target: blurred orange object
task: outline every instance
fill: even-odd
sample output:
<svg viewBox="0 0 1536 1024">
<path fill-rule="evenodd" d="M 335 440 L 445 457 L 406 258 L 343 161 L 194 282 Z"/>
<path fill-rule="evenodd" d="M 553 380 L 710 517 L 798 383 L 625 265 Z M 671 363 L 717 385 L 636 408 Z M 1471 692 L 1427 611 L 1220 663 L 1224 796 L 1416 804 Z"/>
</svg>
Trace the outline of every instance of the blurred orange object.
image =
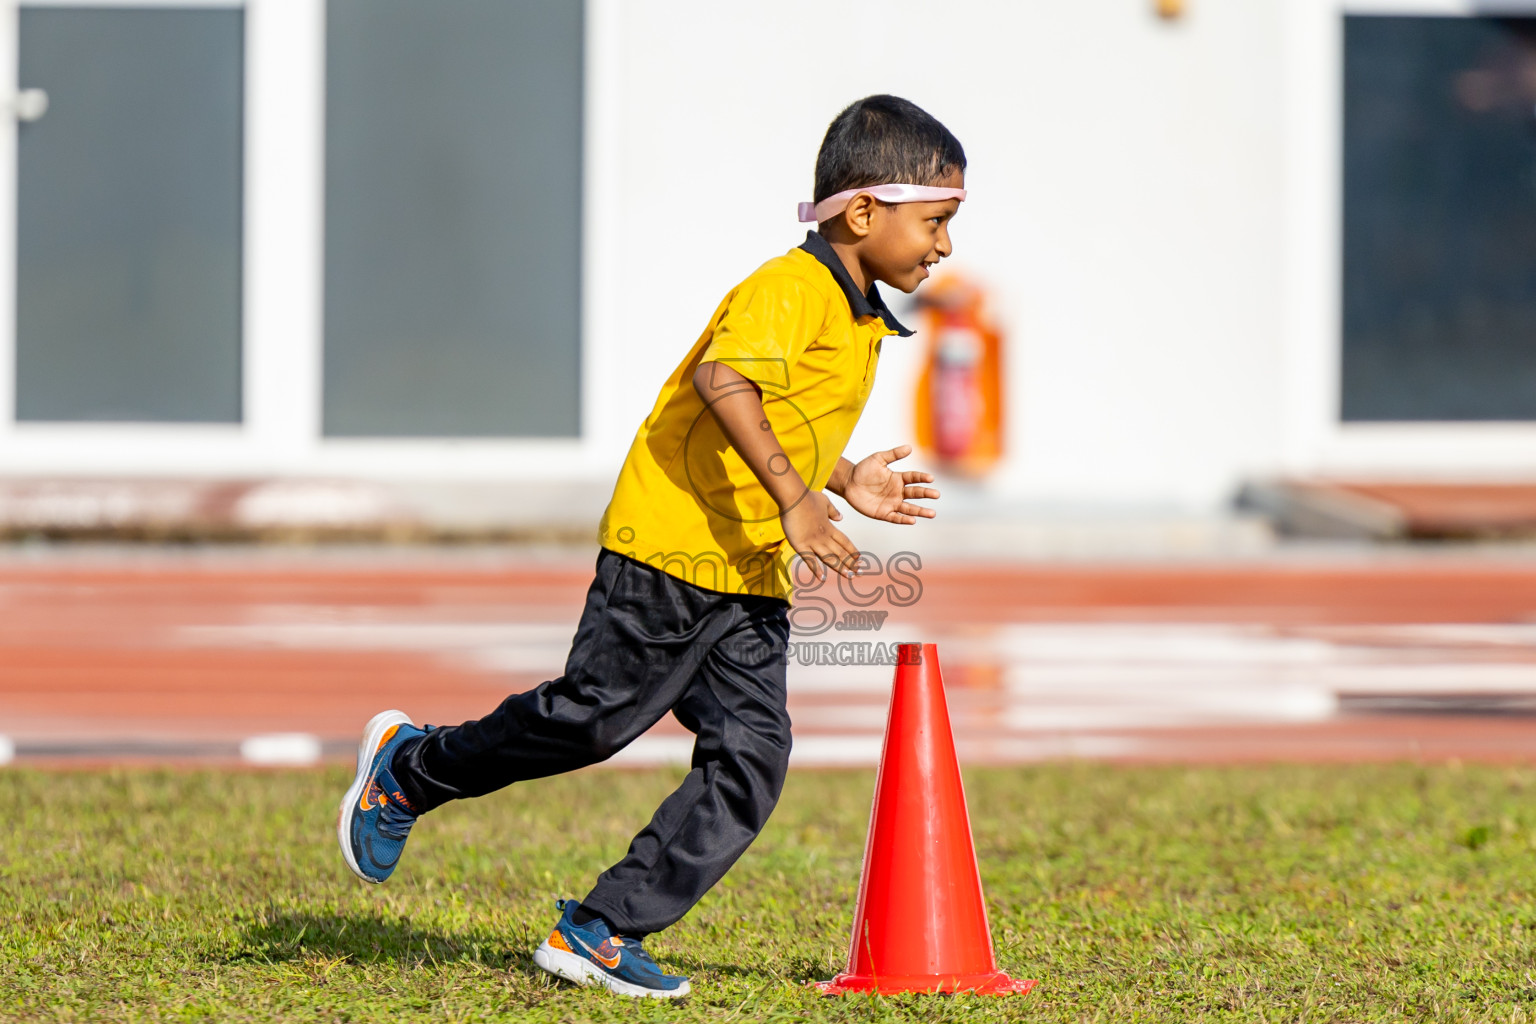
<svg viewBox="0 0 1536 1024">
<path fill-rule="evenodd" d="M 923 311 L 923 332 L 927 339 L 927 359 L 917 386 L 915 417 L 918 444 L 933 454 L 944 467 L 971 476 L 981 476 L 991 469 L 1001 455 L 1003 416 L 1002 365 L 1002 337 L 984 316 L 984 295 L 978 287 L 952 275 L 935 282 L 918 301 Z"/>
</svg>

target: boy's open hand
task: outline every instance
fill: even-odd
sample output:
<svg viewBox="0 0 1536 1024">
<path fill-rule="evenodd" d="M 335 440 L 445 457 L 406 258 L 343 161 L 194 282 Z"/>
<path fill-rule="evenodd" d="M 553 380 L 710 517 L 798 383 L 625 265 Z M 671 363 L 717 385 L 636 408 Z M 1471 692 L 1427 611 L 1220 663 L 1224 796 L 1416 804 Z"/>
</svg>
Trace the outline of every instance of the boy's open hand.
<svg viewBox="0 0 1536 1024">
<path fill-rule="evenodd" d="M 912 451 L 911 445 L 902 445 L 890 450 L 874 453 L 855 465 L 841 495 L 855 510 L 872 519 L 907 525 L 914 524 L 918 518 L 933 518 L 937 514 L 933 508 L 912 504 L 912 499 L 936 499 L 941 496 L 937 489 L 924 486 L 934 480 L 931 473 L 916 470 L 894 471 L 889 468 L 890 463 L 907 457 Z"/>
<path fill-rule="evenodd" d="M 807 491 L 801 499 L 781 514 L 781 522 L 788 542 L 807 564 L 818 580 L 824 581 L 829 565 L 841 575 L 852 578 L 859 559 L 859 551 L 832 522 L 842 518 L 841 514 L 826 496 L 818 491 Z"/>
</svg>

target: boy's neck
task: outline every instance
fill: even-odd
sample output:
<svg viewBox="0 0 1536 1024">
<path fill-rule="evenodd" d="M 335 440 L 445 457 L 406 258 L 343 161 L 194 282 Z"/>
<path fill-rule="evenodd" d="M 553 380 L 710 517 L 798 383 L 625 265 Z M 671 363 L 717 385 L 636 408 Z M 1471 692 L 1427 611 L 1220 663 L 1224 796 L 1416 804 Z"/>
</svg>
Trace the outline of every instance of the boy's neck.
<svg viewBox="0 0 1536 1024">
<path fill-rule="evenodd" d="M 853 241 L 839 238 L 840 231 L 820 232 L 844 266 L 860 294 L 868 295 L 873 280 L 858 255 L 858 244 Z"/>
</svg>

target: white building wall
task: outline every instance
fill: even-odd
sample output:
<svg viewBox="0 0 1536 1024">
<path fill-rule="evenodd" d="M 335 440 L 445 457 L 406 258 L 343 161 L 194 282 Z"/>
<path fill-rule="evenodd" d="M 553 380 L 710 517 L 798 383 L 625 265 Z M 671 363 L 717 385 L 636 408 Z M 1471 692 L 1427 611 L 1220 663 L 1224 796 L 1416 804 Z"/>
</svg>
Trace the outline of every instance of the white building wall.
<svg viewBox="0 0 1536 1024">
<path fill-rule="evenodd" d="M 1285 74 L 1283 0 L 1193 0 L 1183 21 L 1161 23 L 1146 0 L 921 3 L 589 0 L 584 309 L 584 437 L 579 441 L 328 441 L 318 438 L 323 11 L 320 0 L 249 0 L 247 424 L 241 428 L 0 425 L 0 475 L 316 475 L 416 479 L 608 482 L 656 392 L 727 289 L 761 262 L 800 242 L 794 204 L 810 197 L 813 160 L 825 125 L 845 102 L 876 91 L 910 97 L 946 122 L 968 148 L 971 197 L 954 226 L 955 267 L 989 285 L 1008 344 L 1009 456 L 985 488 L 1003 504 L 1209 509 L 1223 501 L 1243 475 L 1278 468 L 1285 444 L 1281 309 Z M 909 412 L 919 345 L 892 340 L 851 457 L 911 439 Z"/>
<path fill-rule="evenodd" d="M 1160 23 L 1146 0 L 1045 3 L 722 4 L 697 1 L 665 4 L 596 3 L 593 16 L 620 23 L 614 94 L 622 138 L 614 168 L 616 222 L 596 239 L 613 248 L 611 293 L 625 317 L 627 357 L 651 370 L 610 407 L 625 425 L 644 415 L 655 388 L 727 288 L 767 257 L 799 242 L 794 202 L 809 198 L 814 155 L 826 124 L 844 103 L 873 91 L 906 95 L 946 122 L 967 147 L 971 195 L 954 227 L 954 266 L 990 285 L 1008 340 L 1009 457 L 987 487 L 1000 496 L 1031 501 L 1208 507 L 1226 498 L 1242 473 L 1271 467 L 1280 450 L 1281 2 L 1196 2 L 1180 23 Z M 911 385 L 918 345 L 892 341 L 851 456 L 910 439 Z"/>
</svg>

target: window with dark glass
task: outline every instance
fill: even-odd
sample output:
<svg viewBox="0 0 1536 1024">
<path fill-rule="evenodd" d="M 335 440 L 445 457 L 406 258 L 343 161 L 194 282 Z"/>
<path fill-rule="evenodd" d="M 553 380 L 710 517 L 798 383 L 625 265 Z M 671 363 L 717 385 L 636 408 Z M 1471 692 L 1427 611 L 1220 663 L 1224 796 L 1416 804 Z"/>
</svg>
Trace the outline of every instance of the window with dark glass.
<svg viewBox="0 0 1536 1024">
<path fill-rule="evenodd" d="M 1342 412 L 1345 421 L 1484 421 L 1536 419 L 1536 18 L 1498 17 L 1349 16 L 1345 19 Z"/>
<path fill-rule="evenodd" d="M 19 84 L 49 96 L 43 117 L 19 124 L 17 202 L 16 416 L 20 421 L 121 421 L 234 423 L 241 419 L 241 323 L 243 12 L 237 9 L 23 7 L 19 15 Z"/>
<path fill-rule="evenodd" d="M 572 0 L 329 0 L 327 20 L 324 342 L 324 432 L 333 437 L 556 437 L 577 435 L 580 419 L 580 259 L 582 88 L 582 3 Z"/>
</svg>

